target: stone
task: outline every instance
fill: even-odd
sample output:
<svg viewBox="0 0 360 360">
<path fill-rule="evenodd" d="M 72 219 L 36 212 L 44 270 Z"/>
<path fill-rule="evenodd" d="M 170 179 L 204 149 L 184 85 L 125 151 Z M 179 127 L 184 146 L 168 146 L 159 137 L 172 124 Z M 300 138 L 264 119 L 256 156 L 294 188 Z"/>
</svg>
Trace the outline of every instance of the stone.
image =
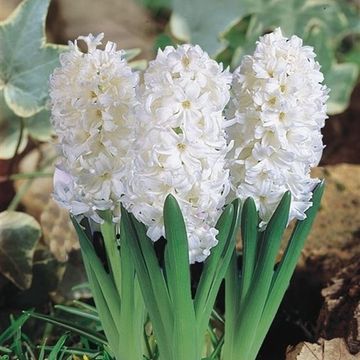
<svg viewBox="0 0 360 360">
<path fill-rule="evenodd" d="M 350 354 L 343 339 L 339 338 L 334 338 L 336 339 L 328 340 L 320 339 L 318 343 L 303 342 L 297 345 L 293 348 L 288 348 L 286 356 L 286 360 L 360 360 L 359 356 Z"/>
</svg>

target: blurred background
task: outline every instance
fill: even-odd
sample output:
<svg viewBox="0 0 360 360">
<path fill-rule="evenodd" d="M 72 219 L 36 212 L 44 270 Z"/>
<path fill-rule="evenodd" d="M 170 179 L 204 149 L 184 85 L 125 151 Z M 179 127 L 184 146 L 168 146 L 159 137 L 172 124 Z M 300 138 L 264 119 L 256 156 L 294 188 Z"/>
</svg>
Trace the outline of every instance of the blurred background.
<svg viewBox="0 0 360 360">
<path fill-rule="evenodd" d="M 326 354 L 341 352 L 345 355 L 344 359 L 358 359 L 360 348 L 360 128 L 360 2 L 356 0 L 316 1 L 306 0 L 104 0 L 51 0 L 46 23 L 47 42 L 65 44 L 81 35 L 105 33 L 105 39 L 117 43 L 119 48 L 141 50 L 133 60 L 133 66 L 142 69 L 145 60 L 153 59 L 158 48 L 171 44 L 187 42 L 198 43 L 216 59 L 233 68 L 239 64 L 243 55 L 252 53 L 257 37 L 280 26 L 287 37 L 295 34 L 303 38 L 305 44 L 314 46 L 325 77 L 325 83 L 332 89 L 329 104 L 329 117 L 323 130 L 325 147 L 322 162 L 314 172 L 317 177 L 325 178 L 327 186 L 321 209 L 288 292 L 258 359 L 314 359 L 306 356 L 309 348 L 321 358 L 330 359 Z M 76 237 L 65 211 L 61 210 L 51 198 L 52 184 L 51 176 L 56 158 L 53 135 L 49 124 L 47 111 L 38 113 L 21 127 L 0 99 L 0 334 L 8 326 L 10 314 L 18 314 L 22 309 L 35 308 L 40 312 L 51 313 L 55 304 L 66 304 L 75 299 L 91 299 L 81 261 Z M 0 0 L 0 21 L 5 20 L 21 1 L 17 0 Z M 24 243 L 24 229 L 19 230 L 19 224 L 31 223 L 32 232 Z M 44 329 L 33 324 L 28 325 L 36 336 L 42 336 Z"/>
</svg>

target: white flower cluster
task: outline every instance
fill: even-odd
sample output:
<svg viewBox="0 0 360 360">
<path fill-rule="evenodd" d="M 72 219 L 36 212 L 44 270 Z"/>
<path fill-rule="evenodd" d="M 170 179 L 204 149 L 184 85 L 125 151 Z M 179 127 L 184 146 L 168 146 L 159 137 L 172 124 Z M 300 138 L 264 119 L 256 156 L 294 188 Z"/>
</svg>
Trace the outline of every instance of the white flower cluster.
<svg viewBox="0 0 360 360">
<path fill-rule="evenodd" d="M 144 74 L 144 83 L 139 91 L 140 103 L 137 114 L 138 124 L 135 142 L 130 155 L 132 160 L 128 167 L 124 195 L 122 201 L 127 209 L 131 211 L 137 219 L 148 226 L 148 235 L 154 242 L 164 235 L 163 206 L 167 194 L 173 194 L 178 201 L 185 219 L 188 234 L 190 262 L 203 261 L 209 254 L 211 248 L 217 244 L 215 225 L 230 188 L 229 171 L 225 169 L 226 162 L 225 158 L 229 148 L 225 139 L 223 110 L 229 100 L 229 90 L 232 76 L 198 46 L 183 45 L 176 48 L 168 46 L 164 51 L 159 51 L 155 60 L 151 62 Z"/>
<path fill-rule="evenodd" d="M 78 49 L 77 41 L 69 43 L 70 51 L 62 54 L 60 58 L 61 67 L 56 69 L 50 78 L 50 93 L 52 109 L 52 123 L 60 142 L 61 161 L 55 177 L 55 199 L 63 206 L 67 208 L 75 215 L 83 215 L 93 218 L 96 222 L 101 222 L 96 210 L 112 209 L 116 212 L 119 207 L 119 199 L 123 192 L 122 175 L 126 153 L 132 141 L 132 131 L 133 127 L 132 110 L 136 104 L 136 93 L 135 89 L 138 83 L 138 77 L 127 64 L 122 51 L 117 51 L 114 43 L 108 42 L 104 50 L 96 49 L 101 43 L 103 33 L 95 37 L 91 35 L 77 38 L 85 41 L 88 50 L 85 54 Z"/>
<path fill-rule="evenodd" d="M 310 169 L 319 163 L 323 147 L 320 130 L 324 125 L 328 89 L 322 84 L 323 78 L 312 48 L 302 45 L 302 40 L 295 36 L 287 40 L 278 28 L 274 33 L 263 36 L 258 43 L 254 55 L 246 57 L 233 76 L 212 59 L 198 46 L 184 45 L 160 50 L 143 75 L 141 82 L 125 61 L 123 51 L 116 51 L 115 44 L 108 42 L 104 50 L 97 49 L 104 35 L 80 37 L 87 45 L 89 51 L 82 53 L 75 42 L 70 44 L 70 51 L 60 56 L 61 67 L 55 70 L 51 78 L 52 123 L 58 136 L 61 159 L 55 174 L 55 199 L 75 215 L 83 215 L 101 223 L 98 210 L 111 209 L 117 218 L 120 202 L 148 227 L 148 235 L 154 242 L 164 235 L 163 207 L 166 196 L 171 193 L 178 201 L 184 216 L 188 234 L 190 262 L 203 261 L 217 243 L 215 224 L 232 187 L 235 196 L 243 200 L 250 196 L 254 198 L 264 227 L 285 191 L 290 190 L 293 198 L 290 218 L 303 219 L 311 203 L 312 189 L 319 180 L 310 178 Z M 232 81 L 232 95 L 225 120 L 224 109 L 229 101 Z"/>
<path fill-rule="evenodd" d="M 236 123 L 228 129 L 229 136 L 236 141 L 232 152 L 233 160 L 231 166 L 232 181 L 237 197 L 244 199 L 250 196 L 254 198 L 262 220 L 262 226 L 267 223 L 284 192 L 291 190 L 292 201 L 290 220 L 294 218 L 301 219 L 305 217 L 304 213 L 311 205 L 312 189 L 319 180 L 310 178 L 310 168 L 317 165 L 321 157 L 323 146 L 320 130 L 324 125 L 326 114 L 325 102 L 328 97 L 328 89 L 322 84 L 323 78 L 319 64 L 314 60 L 315 55 L 311 47 L 303 46 L 300 38 L 293 36 L 289 39 L 283 36 L 279 28 L 275 31 L 260 38 L 253 56 L 246 56 L 234 74 L 232 93 L 228 115 Z"/>
</svg>

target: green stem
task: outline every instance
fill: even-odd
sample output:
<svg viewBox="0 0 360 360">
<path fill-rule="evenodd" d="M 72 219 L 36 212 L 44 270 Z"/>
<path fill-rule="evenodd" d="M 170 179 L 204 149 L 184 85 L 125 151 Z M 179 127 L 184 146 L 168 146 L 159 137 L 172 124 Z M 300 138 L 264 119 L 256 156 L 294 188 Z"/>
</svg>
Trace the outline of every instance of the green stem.
<svg viewBox="0 0 360 360">
<path fill-rule="evenodd" d="M 22 140 L 24 131 L 24 119 L 22 118 L 20 118 L 20 129 L 18 141 L 15 149 L 14 154 L 10 161 L 7 173 L 8 175 L 9 176 L 10 176 L 15 165 L 16 156 L 17 156 Z"/>
<path fill-rule="evenodd" d="M 53 175 L 53 173 L 52 172 L 34 171 L 35 172 L 19 173 L 10 175 L 9 178 L 11 180 L 31 179 L 47 177 L 52 177 Z"/>
</svg>

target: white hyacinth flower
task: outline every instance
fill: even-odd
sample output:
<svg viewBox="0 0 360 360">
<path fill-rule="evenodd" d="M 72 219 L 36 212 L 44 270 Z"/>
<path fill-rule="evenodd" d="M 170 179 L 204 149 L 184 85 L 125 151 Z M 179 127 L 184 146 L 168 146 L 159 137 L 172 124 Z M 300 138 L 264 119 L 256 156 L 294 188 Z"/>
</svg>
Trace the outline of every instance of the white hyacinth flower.
<svg viewBox="0 0 360 360">
<path fill-rule="evenodd" d="M 159 50 L 156 59 L 150 63 L 144 74 L 144 81 L 139 92 L 140 104 L 137 115 L 138 125 L 135 143 L 130 152 L 124 195 L 122 201 L 125 207 L 134 214 L 136 218 L 148 227 L 147 234 L 154 242 L 164 235 L 163 206 L 167 195 L 172 194 L 178 201 L 184 217 L 188 234 L 190 263 L 204 261 L 209 254 L 211 248 L 217 244 L 215 225 L 230 188 L 229 171 L 225 169 L 227 152 L 229 148 L 225 136 L 225 119 L 222 112 L 229 99 L 229 91 L 231 80 L 231 74 L 211 58 L 199 46 L 183 45 L 176 48 L 169 46 L 163 51 Z"/>
<path fill-rule="evenodd" d="M 117 51 L 114 43 L 108 42 L 104 50 L 96 49 L 101 43 L 103 33 L 95 37 L 91 35 L 77 38 L 86 42 L 87 52 L 83 53 L 78 47 L 77 41 L 69 44 L 70 50 L 60 56 L 61 67 L 54 70 L 50 80 L 50 92 L 52 111 L 52 123 L 59 140 L 59 147 L 61 155 L 59 167 L 74 183 L 64 187 L 64 181 L 57 182 L 60 178 L 55 176 L 55 197 L 59 203 L 66 207 L 75 215 L 87 215 L 97 222 L 102 221 L 95 211 L 111 209 L 115 212 L 119 209 L 119 200 L 123 192 L 122 175 L 124 168 L 125 155 L 132 141 L 133 120 L 132 116 L 136 101 L 136 93 L 135 88 L 138 83 L 138 75 L 133 72 L 126 62 L 123 51 Z M 81 201 L 83 205 L 79 206 Z"/>
<path fill-rule="evenodd" d="M 324 121 L 327 117 L 325 103 L 328 97 L 328 89 L 322 84 L 323 78 L 312 47 L 303 46 L 301 39 L 296 36 L 289 38 L 283 36 L 280 29 L 276 29 L 274 32 L 261 37 L 252 56 L 245 56 L 241 64 L 234 74 L 232 89 L 232 96 L 229 106 L 228 116 L 235 123 L 227 131 L 235 143 L 232 153 L 231 170 L 233 189 L 237 197 L 243 200 L 250 196 L 255 200 L 262 222 L 262 228 L 268 222 L 284 192 L 291 190 L 292 202 L 289 221 L 294 218 L 305 219 L 305 212 L 311 205 L 312 190 L 319 180 L 310 178 L 310 169 L 318 164 L 323 150 L 322 137 L 320 130 L 324 125 Z"/>
</svg>

